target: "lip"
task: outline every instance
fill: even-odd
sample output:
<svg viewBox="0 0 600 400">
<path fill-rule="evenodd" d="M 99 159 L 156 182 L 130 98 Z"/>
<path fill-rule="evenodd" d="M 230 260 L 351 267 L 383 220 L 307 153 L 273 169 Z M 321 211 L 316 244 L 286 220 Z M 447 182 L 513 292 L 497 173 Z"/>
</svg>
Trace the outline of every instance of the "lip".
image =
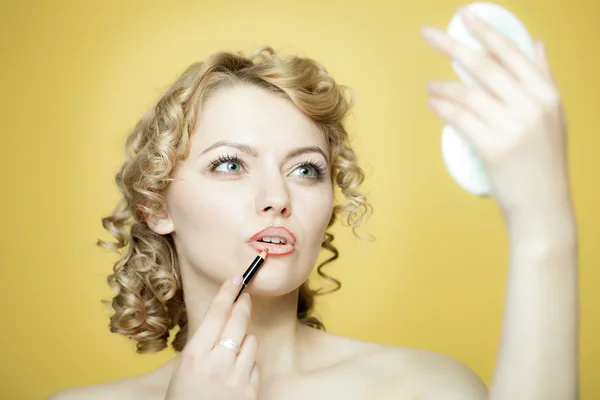
<svg viewBox="0 0 600 400">
<path fill-rule="evenodd" d="M 249 239 L 248 244 L 257 251 L 267 251 L 269 256 L 282 256 L 290 254 L 295 251 L 295 246 L 296 238 L 292 232 L 283 227 L 270 226 L 256 233 Z M 283 238 L 286 242 L 286 244 L 276 244 L 260 242 L 258 240 L 263 237 L 274 237 L 272 236 Z"/>
</svg>

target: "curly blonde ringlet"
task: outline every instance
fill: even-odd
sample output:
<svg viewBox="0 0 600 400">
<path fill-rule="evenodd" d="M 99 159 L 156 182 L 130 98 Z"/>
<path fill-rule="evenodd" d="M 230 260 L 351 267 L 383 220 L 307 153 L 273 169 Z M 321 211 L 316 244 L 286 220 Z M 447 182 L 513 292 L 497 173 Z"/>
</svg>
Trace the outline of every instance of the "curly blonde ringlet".
<svg viewBox="0 0 600 400">
<path fill-rule="evenodd" d="M 112 214 L 102 219 L 103 227 L 115 238 L 117 242 L 98 241 L 98 246 L 117 252 L 119 256 L 107 281 L 116 294 L 111 303 L 114 312 L 110 320 L 110 330 L 135 340 L 138 353 L 156 352 L 165 348 L 172 328 L 180 327 L 171 346 L 177 351 L 182 351 L 187 339 L 187 317 L 176 250 L 171 235 L 160 235 L 151 230 L 145 220 L 164 210 L 164 191 L 172 180 L 179 162 L 185 159 L 189 152 L 189 142 L 202 106 L 217 89 L 242 84 L 255 85 L 290 100 L 320 127 L 329 144 L 332 183 L 338 186 L 346 201 L 334 206 L 328 227 L 339 217 L 356 232 L 356 228 L 361 227 L 372 210 L 364 195 L 359 194 L 358 189 L 364 178 L 364 172 L 358 165 L 355 153 L 351 148 L 343 122 L 351 106 L 347 88 L 337 84 L 320 64 L 308 58 L 278 55 L 269 47 L 263 47 L 248 58 L 240 53 L 222 52 L 214 53 L 203 62 L 194 63 L 177 79 L 142 117 L 127 138 L 125 161 L 115 179 L 122 196 Z M 327 232 L 321 246 L 333 254 L 316 268 L 319 275 L 333 283 L 334 288 L 329 290 L 311 290 L 305 281 L 299 289 L 297 316 L 301 323 L 320 329 L 325 329 L 323 323 L 313 316 L 314 296 L 333 292 L 341 288 L 342 283 L 321 271 L 325 265 L 338 258 L 338 251 L 333 244 L 334 236 Z"/>
</svg>

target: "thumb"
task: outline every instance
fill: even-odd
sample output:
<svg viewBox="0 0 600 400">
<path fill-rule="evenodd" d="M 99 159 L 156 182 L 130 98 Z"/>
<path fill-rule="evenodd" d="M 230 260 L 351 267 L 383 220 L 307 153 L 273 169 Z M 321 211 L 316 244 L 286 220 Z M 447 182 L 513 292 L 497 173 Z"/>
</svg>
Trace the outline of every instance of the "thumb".
<svg viewBox="0 0 600 400">
<path fill-rule="evenodd" d="M 557 88 L 556 80 L 549 63 L 546 50 L 545 44 L 540 40 L 536 40 L 534 46 L 534 61 L 536 65 L 552 85 Z M 567 125 L 567 120 L 563 105 L 561 102 L 559 112 L 561 121 L 564 127 L 568 126 Z"/>
<path fill-rule="evenodd" d="M 550 66 L 547 56 L 546 49 L 544 43 L 540 40 L 536 40 L 534 46 L 534 61 L 537 67 L 539 68 L 546 78 L 554 84 L 556 84 L 555 79 Z"/>
<path fill-rule="evenodd" d="M 260 381 L 261 377 L 260 368 L 259 364 L 255 362 L 250 376 L 250 381 L 253 387 L 256 390 L 257 394 L 260 386 Z"/>
</svg>

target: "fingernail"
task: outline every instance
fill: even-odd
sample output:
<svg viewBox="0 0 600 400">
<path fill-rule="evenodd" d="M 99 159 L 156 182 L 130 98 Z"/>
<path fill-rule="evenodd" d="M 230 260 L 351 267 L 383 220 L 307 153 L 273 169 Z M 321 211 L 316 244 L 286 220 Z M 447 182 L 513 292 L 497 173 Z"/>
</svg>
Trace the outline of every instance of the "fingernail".
<svg viewBox="0 0 600 400">
<path fill-rule="evenodd" d="M 437 83 L 433 82 L 428 82 L 426 86 L 426 90 L 430 92 L 434 92 L 439 90 L 439 87 Z"/>
<path fill-rule="evenodd" d="M 242 275 L 238 275 L 234 277 L 232 281 L 235 285 L 239 285 L 243 281 L 243 277 Z"/>
<path fill-rule="evenodd" d="M 461 17 L 467 21 L 474 21 L 476 18 L 475 14 L 470 11 L 469 9 L 465 8 L 461 10 Z"/>
<path fill-rule="evenodd" d="M 429 107 L 433 109 L 434 110 L 438 110 L 441 104 L 441 101 L 431 98 L 430 99 L 429 97 L 428 102 Z"/>
<path fill-rule="evenodd" d="M 539 46 L 541 47 L 542 53 L 544 56 L 545 58 L 547 54 L 546 52 L 546 48 L 545 45 L 543 41 L 539 40 L 538 43 L 539 41 Z"/>
<path fill-rule="evenodd" d="M 425 27 L 421 29 L 421 31 L 422 35 L 429 40 L 434 41 L 438 41 L 440 37 L 440 34 L 434 29 L 430 27 Z"/>
</svg>

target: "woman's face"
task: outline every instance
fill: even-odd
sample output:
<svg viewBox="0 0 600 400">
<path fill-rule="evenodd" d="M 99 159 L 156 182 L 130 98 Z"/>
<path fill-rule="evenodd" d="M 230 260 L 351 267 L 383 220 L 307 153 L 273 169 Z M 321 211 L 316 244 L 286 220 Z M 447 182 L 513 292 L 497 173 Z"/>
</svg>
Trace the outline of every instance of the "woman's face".
<svg viewBox="0 0 600 400">
<path fill-rule="evenodd" d="M 166 212 L 152 228 L 160 234 L 173 233 L 180 262 L 193 273 L 221 282 L 243 272 L 262 249 L 269 249 L 269 256 L 249 287 L 249 292 L 267 295 L 279 295 L 288 293 L 300 286 L 309 275 L 315 264 L 333 208 L 333 191 L 330 175 L 329 149 L 323 134 L 316 124 L 295 107 L 292 102 L 254 86 L 240 85 L 216 91 L 204 105 L 195 131 L 191 138 L 189 156 L 180 166 L 166 194 Z M 286 228 L 266 232 L 258 237 L 254 236 L 268 227 Z"/>
</svg>

